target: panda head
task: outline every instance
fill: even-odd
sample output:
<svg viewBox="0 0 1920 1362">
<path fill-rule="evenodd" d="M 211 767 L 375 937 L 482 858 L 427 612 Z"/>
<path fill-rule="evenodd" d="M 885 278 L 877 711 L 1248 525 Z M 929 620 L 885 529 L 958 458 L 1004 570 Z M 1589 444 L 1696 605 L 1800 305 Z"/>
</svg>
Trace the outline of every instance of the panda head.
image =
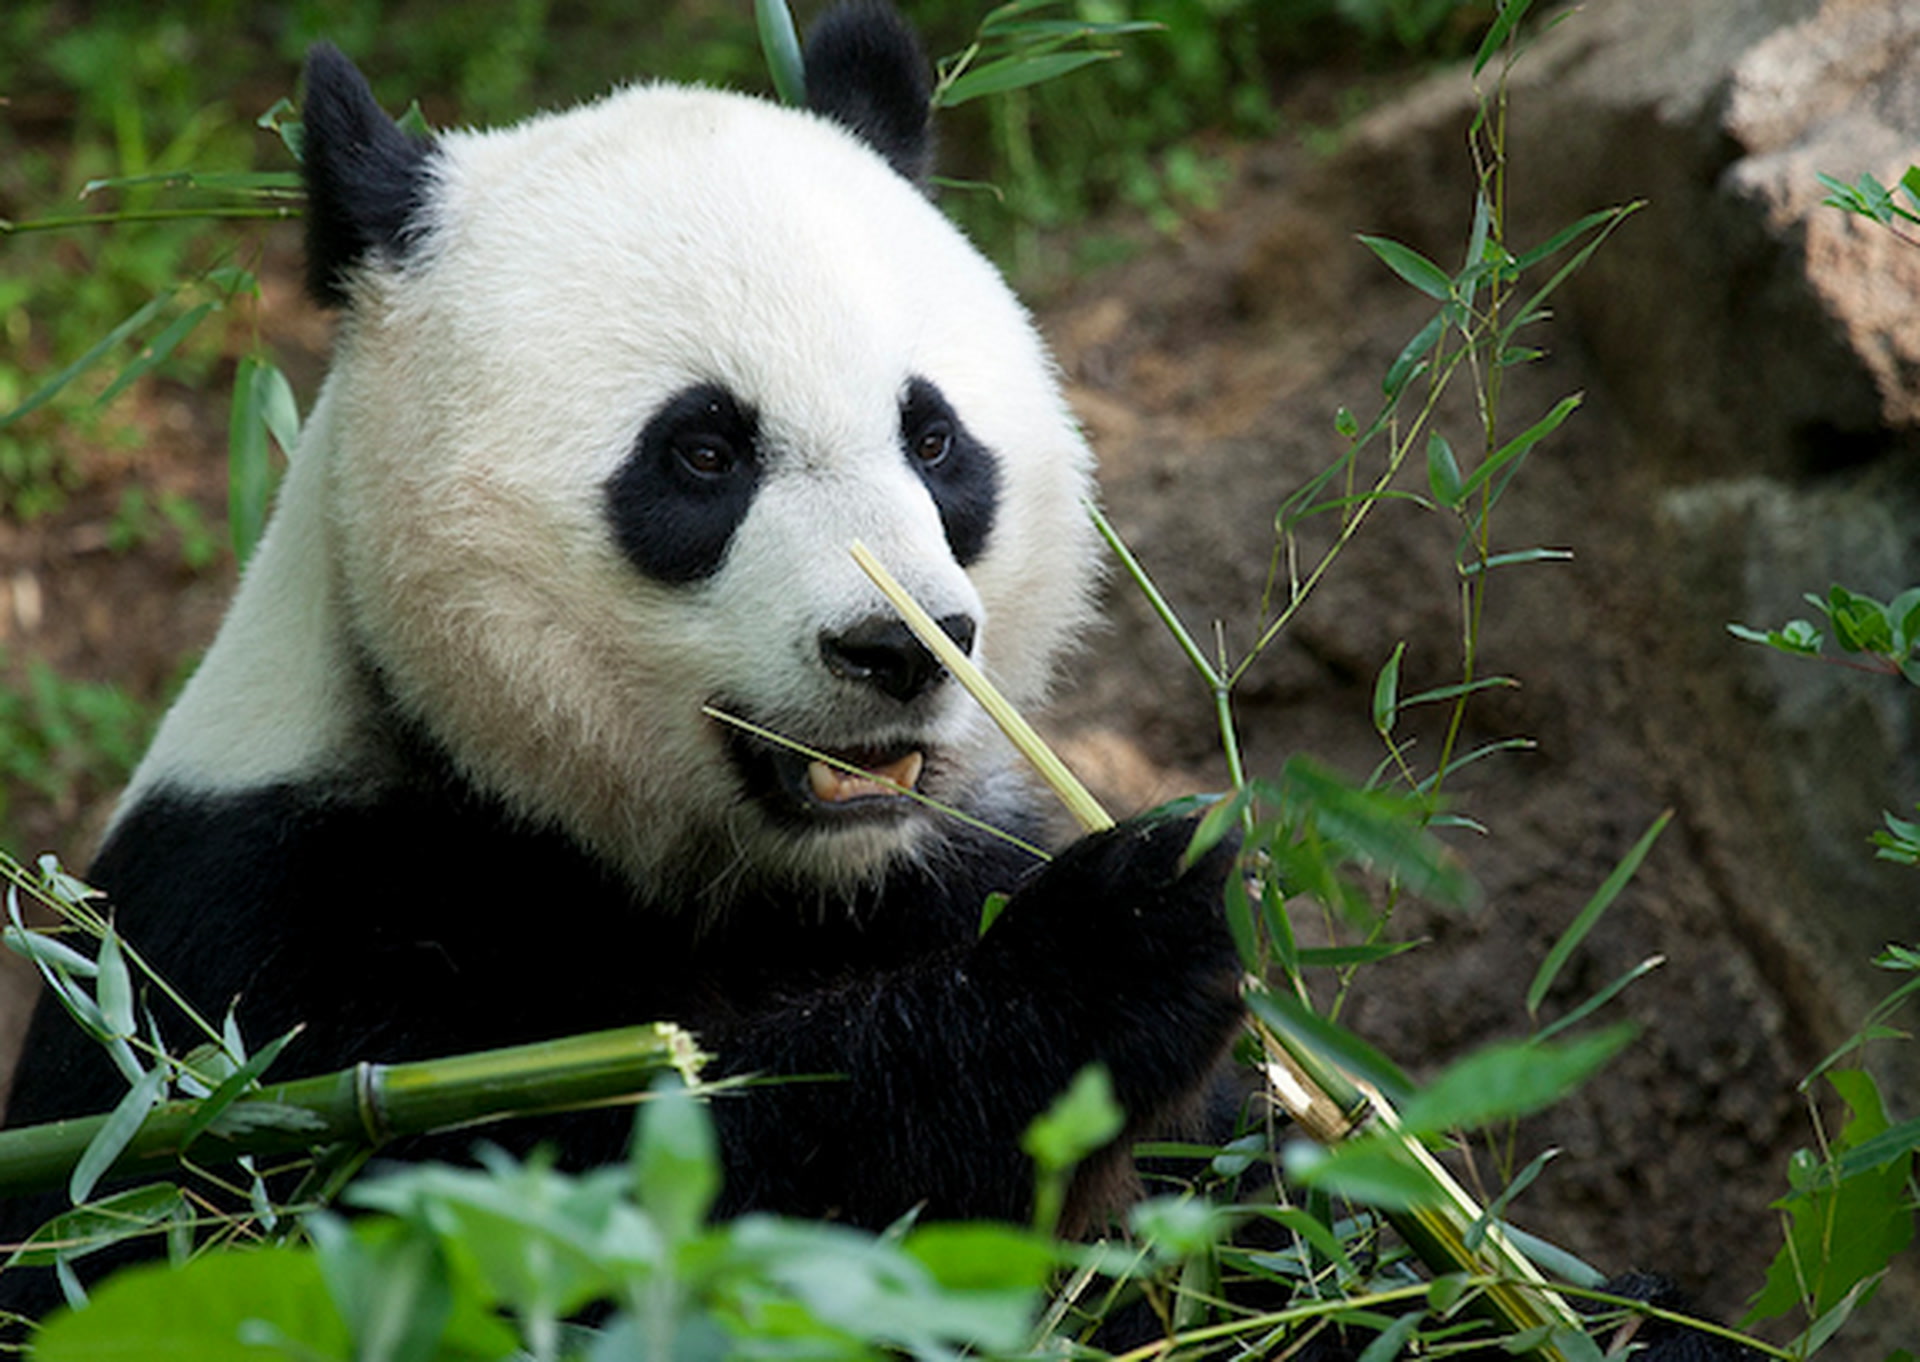
<svg viewBox="0 0 1920 1362">
<path fill-rule="evenodd" d="M 707 90 L 650 85 L 503 130 L 409 138 L 378 109 L 357 70 L 329 48 L 311 58 L 305 128 L 311 287 L 343 311 L 334 364 L 295 467 L 316 458 L 332 594 L 354 651 L 388 706 L 426 733 L 463 776 L 529 820 L 561 828 L 644 885 L 693 880 L 713 897 L 752 881 L 842 888 L 942 845 L 943 817 L 703 716 L 708 704 L 992 819 L 1014 805 L 1008 753 L 974 704 L 931 663 L 847 553 L 863 539 L 1017 704 L 1034 703 L 1086 617 L 1093 553 L 1084 510 L 1091 464 L 1032 325 L 1001 279 L 925 196 L 927 83 L 917 44 L 889 9 L 855 4 L 829 15 L 807 44 L 808 110 Z"/>
</svg>

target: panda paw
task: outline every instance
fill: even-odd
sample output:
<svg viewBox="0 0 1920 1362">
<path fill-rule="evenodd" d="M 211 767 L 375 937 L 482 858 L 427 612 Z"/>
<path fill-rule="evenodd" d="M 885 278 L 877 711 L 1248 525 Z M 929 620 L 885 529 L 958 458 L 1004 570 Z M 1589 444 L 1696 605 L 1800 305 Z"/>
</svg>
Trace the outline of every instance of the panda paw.
<svg viewBox="0 0 1920 1362">
<path fill-rule="evenodd" d="M 1137 1116 L 1196 1087 L 1241 1020 L 1238 958 L 1224 919 L 1223 890 L 1238 847 L 1230 840 L 1214 847 L 1190 866 L 1183 865 L 1197 820 L 1142 817 L 1075 841 L 1021 887 L 981 942 L 975 962 L 1030 997 L 1044 999 L 1058 1014 L 1063 1037 L 1080 1035 L 1083 1048 L 1108 1065 L 1121 1103 Z"/>
</svg>

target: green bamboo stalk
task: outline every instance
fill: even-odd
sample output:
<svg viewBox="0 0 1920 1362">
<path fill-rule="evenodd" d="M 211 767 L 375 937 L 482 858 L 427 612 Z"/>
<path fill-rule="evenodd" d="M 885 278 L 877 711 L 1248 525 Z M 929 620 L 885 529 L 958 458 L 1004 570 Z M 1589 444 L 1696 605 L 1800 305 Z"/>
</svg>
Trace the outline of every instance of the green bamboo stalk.
<svg viewBox="0 0 1920 1362">
<path fill-rule="evenodd" d="M 106 1176 L 114 1179 L 165 1175 L 189 1154 L 196 1163 L 225 1163 L 249 1154 L 270 1158 L 342 1142 L 376 1147 L 397 1137 L 443 1131 L 506 1117 L 616 1103 L 644 1092 L 656 1076 L 672 1070 L 693 1082 L 703 1057 L 688 1031 L 664 1022 L 440 1059 L 388 1065 L 366 1063 L 315 1077 L 276 1084 L 237 1100 L 186 1148 L 182 1146 L 202 1104 L 192 1099 L 157 1105 Z M 0 1197 L 61 1187 L 107 1118 L 100 1114 L 0 1132 Z"/>
<path fill-rule="evenodd" d="M 1440 1275 L 1460 1273 L 1485 1281 L 1475 1303 L 1501 1327 L 1519 1333 L 1548 1326 L 1582 1331 L 1581 1317 L 1494 1223 L 1486 1227 L 1478 1251 L 1467 1248 L 1467 1235 L 1485 1213 L 1419 1140 L 1405 1135 L 1391 1106 L 1380 1094 L 1364 1089 L 1305 1041 L 1252 1016 L 1249 1025 L 1268 1057 L 1268 1090 L 1293 1121 L 1318 1142 L 1332 1146 L 1363 1133 L 1385 1134 L 1434 1182 L 1435 1201 L 1406 1211 L 1386 1211 L 1387 1218 L 1429 1269 Z M 945 664 L 1090 833 L 1114 826 L 1114 820 L 1017 712 L 861 543 L 849 547 L 855 560 L 895 606 L 916 636 Z M 1548 1338 L 1534 1350 L 1549 1362 L 1567 1362 L 1563 1351 Z"/>
</svg>

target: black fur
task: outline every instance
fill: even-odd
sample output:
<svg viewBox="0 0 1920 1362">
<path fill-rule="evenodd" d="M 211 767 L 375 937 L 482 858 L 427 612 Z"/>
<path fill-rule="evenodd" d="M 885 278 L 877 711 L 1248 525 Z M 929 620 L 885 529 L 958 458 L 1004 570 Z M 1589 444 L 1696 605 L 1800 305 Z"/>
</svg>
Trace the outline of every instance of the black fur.
<svg viewBox="0 0 1920 1362">
<path fill-rule="evenodd" d="M 1198 1087 L 1238 1020 L 1234 955 L 1219 914 L 1223 856 L 1176 875 L 1189 825 L 1127 828 L 1078 844 L 1044 870 L 1004 843 L 955 825 L 934 858 L 827 908 L 807 893 L 760 892 L 702 931 L 696 915 L 629 888 L 561 834 L 527 827 L 431 762 L 414 761 L 408 781 L 357 795 L 317 783 L 217 796 L 168 789 L 146 796 L 117 827 L 92 870 L 128 939 L 209 1016 L 237 997 L 243 1032 L 260 1044 L 299 1022 L 307 1028 L 282 1059 L 283 1077 L 518 1042 L 666 1017 L 686 1022 L 718 1057 L 717 1073 L 843 1075 L 843 1080 L 761 1088 L 715 1103 L 727 1170 L 724 1211 L 766 1208 L 881 1226 L 920 1204 L 933 1216 L 1023 1216 L 1033 1184 L 1017 1134 L 1085 1062 L 1104 1058 L 1136 1123 L 1148 1122 Z M 125 1087 L 98 1047 L 43 999 L 16 1083 L 12 1125 L 110 1108 Z M 626 1114 L 600 1113 L 501 1128 L 506 1143 L 556 1140 L 570 1165 L 617 1159 L 631 1128 Z M 54 1302 L 50 1271 L 14 1269 L 0 1275 L 0 1304 L 35 1312 Z M 0 1236 L 21 1236 L 60 1207 L 48 1196 L 0 1206 Z M 977 940 L 980 907 L 991 890 L 1018 891 L 992 932 Z M 459 1157 L 477 1136 L 465 1133 L 399 1151 Z M 189 1033 L 165 1016 L 176 1044 Z"/>
<path fill-rule="evenodd" d="M 808 107 L 848 127 L 882 154 L 900 175 L 926 189 L 933 156 L 930 114 L 931 88 L 928 65 L 914 32 L 890 6 L 874 0 L 854 0 L 831 9 L 810 31 L 803 56 Z"/>
<path fill-rule="evenodd" d="M 361 73 L 337 48 L 323 42 L 311 48 L 306 67 L 307 95 L 303 110 L 302 169 L 308 196 L 306 216 L 307 282 L 311 295 L 325 306 L 345 306 L 351 301 L 347 281 L 354 268 L 376 254 L 392 264 L 406 260 L 424 231 L 422 214 L 429 190 L 435 143 L 403 133 L 378 105 Z"/>
<path fill-rule="evenodd" d="M 607 512 L 616 539 L 625 555 L 644 573 L 663 582 L 690 583 L 710 576 L 721 567 L 734 533 L 747 514 L 760 481 L 761 463 L 757 413 L 718 385 L 702 384 L 673 397 L 646 423 L 633 452 L 606 483 Z"/>
<path fill-rule="evenodd" d="M 996 457 L 969 433 L 938 388 L 925 377 L 912 378 L 901 408 L 901 435 L 904 453 L 935 499 L 949 546 L 960 565 L 969 566 L 984 552 L 995 520 L 999 494 L 999 475 Z M 930 459 L 929 441 L 942 452 Z"/>
</svg>

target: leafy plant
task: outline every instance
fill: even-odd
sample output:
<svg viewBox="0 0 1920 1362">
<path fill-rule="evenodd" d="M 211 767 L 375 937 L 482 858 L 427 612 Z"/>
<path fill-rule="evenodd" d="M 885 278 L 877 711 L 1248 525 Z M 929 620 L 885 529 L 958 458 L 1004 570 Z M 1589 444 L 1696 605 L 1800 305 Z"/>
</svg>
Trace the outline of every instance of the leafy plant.
<svg viewBox="0 0 1920 1362">
<path fill-rule="evenodd" d="M 57 1314 L 37 1334 L 34 1355 L 45 1362 L 90 1362 L 121 1356 L 130 1337 L 153 1355 L 354 1360 L 490 1359 L 514 1355 L 544 1362 L 683 1357 L 957 1358 L 965 1350 L 1010 1354 L 1028 1342 L 1041 1286 L 1057 1262 L 1055 1246 L 1019 1229 L 989 1224 L 905 1226 L 880 1237 L 830 1224 L 750 1216 L 716 1227 L 707 1222 L 722 1176 L 705 1108 L 671 1079 L 644 1105 L 630 1162 L 581 1174 L 563 1173 L 538 1156 L 526 1163 L 483 1150 L 481 1169 L 414 1166 L 354 1185 L 345 1200 L 369 1213 L 350 1224 L 324 1212 L 307 1216 L 298 1241 L 209 1255 L 175 1269 L 163 1264 L 121 1273 L 84 1310 Z M 592 1330 L 567 1321 L 597 1306 L 601 1322 Z"/>
<path fill-rule="evenodd" d="M 1869 219 L 1882 225 L 1909 244 L 1920 245 L 1920 237 L 1915 230 L 1920 224 L 1920 167 L 1910 166 L 1903 175 L 1897 187 L 1906 200 L 1905 205 L 1897 199 L 1893 189 L 1883 184 L 1869 172 L 1863 172 L 1856 183 L 1850 184 L 1829 175 L 1819 173 L 1816 177 L 1829 193 L 1822 203 Z"/>
</svg>

